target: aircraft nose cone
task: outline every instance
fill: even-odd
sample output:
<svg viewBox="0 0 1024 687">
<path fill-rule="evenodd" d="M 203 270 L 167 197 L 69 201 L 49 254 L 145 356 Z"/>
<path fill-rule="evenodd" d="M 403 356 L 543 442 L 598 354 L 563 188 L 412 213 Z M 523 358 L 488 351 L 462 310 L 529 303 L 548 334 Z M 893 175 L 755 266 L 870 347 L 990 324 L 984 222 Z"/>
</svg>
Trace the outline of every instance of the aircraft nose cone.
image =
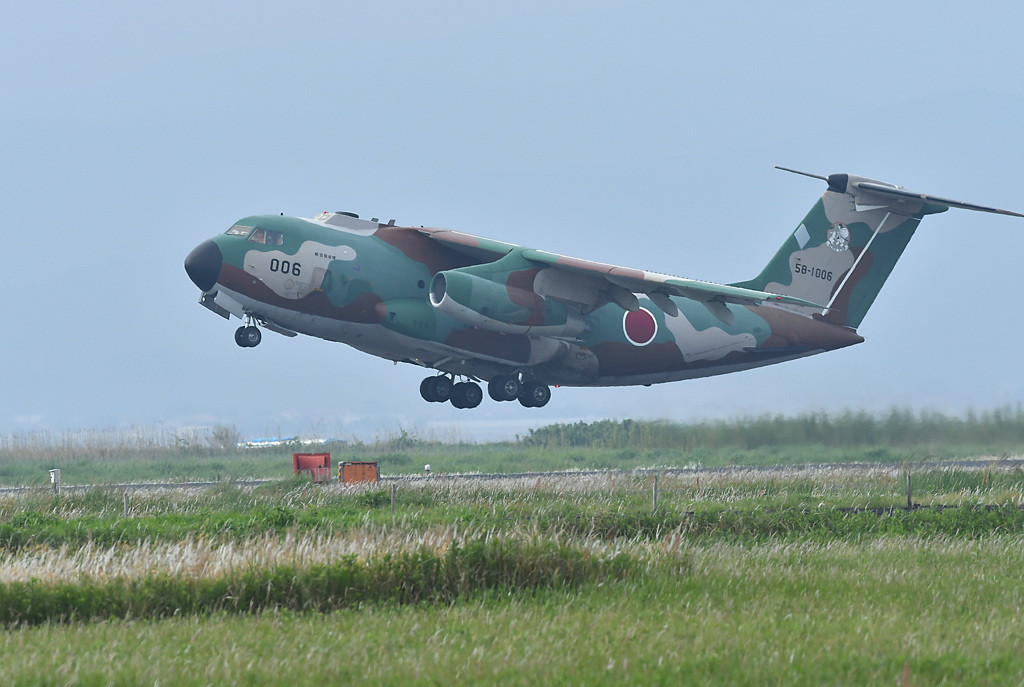
<svg viewBox="0 0 1024 687">
<path fill-rule="evenodd" d="M 222 254 L 218 245 L 211 240 L 206 240 L 193 249 L 186 258 L 184 264 L 185 270 L 192 281 L 204 292 L 208 291 L 216 284 L 222 265 Z"/>
</svg>

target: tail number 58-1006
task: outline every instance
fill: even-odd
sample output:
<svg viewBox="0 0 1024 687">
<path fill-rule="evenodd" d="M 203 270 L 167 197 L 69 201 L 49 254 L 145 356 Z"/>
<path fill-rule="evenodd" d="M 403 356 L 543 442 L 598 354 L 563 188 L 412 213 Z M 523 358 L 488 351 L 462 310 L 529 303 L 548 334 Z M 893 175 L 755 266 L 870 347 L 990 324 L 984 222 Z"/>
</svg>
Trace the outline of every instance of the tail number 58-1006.
<svg viewBox="0 0 1024 687">
<path fill-rule="evenodd" d="M 290 274 L 294 276 L 300 276 L 301 265 L 297 262 L 293 262 L 286 260 L 280 260 L 276 258 L 272 258 L 270 261 L 270 270 L 273 272 L 279 272 L 285 274 Z"/>
<path fill-rule="evenodd" d="M 831 271 L 827 271 L 823 269 L 809 266 L 797 259 L 793 269 L 794 274 L 800 274 L 809 275 L 816 278 L 828 281 L 832 281 L 833 276 Z"/>
</svg>

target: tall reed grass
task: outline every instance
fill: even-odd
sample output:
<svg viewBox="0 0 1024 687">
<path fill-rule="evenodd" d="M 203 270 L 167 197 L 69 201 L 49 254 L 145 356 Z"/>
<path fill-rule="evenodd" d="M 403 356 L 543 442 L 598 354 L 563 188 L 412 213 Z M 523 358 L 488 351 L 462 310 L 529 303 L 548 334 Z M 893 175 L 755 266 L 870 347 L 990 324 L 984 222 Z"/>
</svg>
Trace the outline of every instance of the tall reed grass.
<svg viewBox="0 0 1024 687">
<path fill-rule="evenodd" d="M 606 420 L 591 423 L 555 424 L 531 430 L 518 442 L 525 446 L 551 448 L 676 449 L 686 451 L 702 448 L 734 447 L 744 449 L 756 449 L 761 447 L 815 445 L 838 447 L 884 446 L 893 447 L 935 444 L 966 445 L 1007 445 L 1024 446 L 1024 406 L 1020 404 L 981 412 L 969 411 L 961 418 L 929 410 L 914 411 L 907 408 L 895 408 L 883 413 L 847 409 L 836 413 L 813 411 L 792 416 L 766 415 L 687 423 L 662 421 Z"/>
<path fill-rule="evenodd" d="M 341 556 L 331 562 L 307 564 L 251 561 L 238 569 L 230 565 L 213 574 L 203 562 L 200 574 L 184 575 L 153 569 L 139 576 L 121 574 L 94 578 L 83 572 L 75 580 L 44 581 L 37 577 L 0 584 L 0 623 L 7 626 L 80 621 L 103 618 L 158 618 L 219 612 L 254 613 L 278 609 L 325 612 L 370 603 L 408 604 L 453 602 L 457 599 L 491 591 L 520 594 L 541 589 L 571 589 L 587 583 L 616 582 L 643 576 L 645 568 L 621 549 L 602 557 L 592 548 L 548 538 L 542 539 L 479 536 L 460 539 L 453 537 L 440 552 L 426 547 L 361 557 L 354 555 Z M 116 554 L 102 556 L 104 570 Z M 672 571 L 677 573 L 685 567 L 675 560 Z"/>
</svg>

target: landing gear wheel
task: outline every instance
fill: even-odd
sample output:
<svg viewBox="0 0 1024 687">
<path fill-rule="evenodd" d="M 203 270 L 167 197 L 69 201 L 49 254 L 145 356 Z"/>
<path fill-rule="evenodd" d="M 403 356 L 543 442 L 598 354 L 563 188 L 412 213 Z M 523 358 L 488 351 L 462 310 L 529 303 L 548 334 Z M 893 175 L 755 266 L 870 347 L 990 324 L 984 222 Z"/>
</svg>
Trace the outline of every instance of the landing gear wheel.
<svg viewBox="0 0 1024 687">
<path fill-rule="evenodd" d="M 492 379 L 488 383 L 488 394 L 493 400 L 501 402 L 514 400 L 519 396 L 522 386 L 519 380 L 515 376 L 507 375 L 501 375 Z"/>
<path fill-rule="evenodd" d="M 541 382 L 537 381 L 529 381 L 524 384 L 518 399 L 521 405 L 525 407 L 542 407 L 546 405 L 550 399 L 551 395 L 550 388 Z"/>
<path fill-rule="evenodd" d="M 452 381 L 449 377 L 443 376 L 432 377 L 432 391 L 436 401 L 442 403 L 448 401 L 453 387 Z"/>
<path fill-rule="evenodd" d="M 444 402 L 448 400 L 453 388 L 451 378 L 444 376 L 435 376 L 426 378 L 421 382 L 420 389 L 421 397 L 429 402 Z"/>
<path fill-rule="evenodd" d="M 432 387 L 433 377 L 428 377 L 423 379 L 420 385 L 420 394 L 423 399 L 428 402 L 438 402 L 434 395 Z"/>
<path fill-rule="evenodd" d="M 250 325 L 246 327 L 245 326 L 243 336 L 246 347 L 255 347 L 259 345 L 262 339 L 261 331 L 255 325 Z"/>
<path fill-rule="evenodd" d="M 453 406 L 460 409 L 477 407 L 482 401 L 483 394 L 480 386 L 472 382 L 462 382 L 451 387 L 450 401 Z"/>
<path fill-rule="evenodd" d="M 245 340 L 245 328 L 246 327 L 242 326 L 236 329 L 234 336 L 236 344 L 240 347 L 249 347 Z"/>
</svg>

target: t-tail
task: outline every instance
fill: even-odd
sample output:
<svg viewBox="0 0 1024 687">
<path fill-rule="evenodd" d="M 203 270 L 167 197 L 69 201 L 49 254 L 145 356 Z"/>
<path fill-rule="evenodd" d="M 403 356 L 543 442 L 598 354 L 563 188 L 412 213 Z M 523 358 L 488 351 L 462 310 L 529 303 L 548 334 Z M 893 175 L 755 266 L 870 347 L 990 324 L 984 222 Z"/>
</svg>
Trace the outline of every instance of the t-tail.
<svg viewBox="0 0 1024 687">
<path fill-rule="evenodd" d="M 857 329 L 924 216 L 957 208 L 1023 217 L 1023 214 L 917 193 L 886 183 L 846 174 L 834 174 L 826 177 L 778 168 L 826 181 L 828 188 L 774 257 L 756 278 L 732 285 L 796 297 L 816 303 L 827 304 L 825 310 L 796 306 L 787 307 L 838 325 Z"/>
</svg>

